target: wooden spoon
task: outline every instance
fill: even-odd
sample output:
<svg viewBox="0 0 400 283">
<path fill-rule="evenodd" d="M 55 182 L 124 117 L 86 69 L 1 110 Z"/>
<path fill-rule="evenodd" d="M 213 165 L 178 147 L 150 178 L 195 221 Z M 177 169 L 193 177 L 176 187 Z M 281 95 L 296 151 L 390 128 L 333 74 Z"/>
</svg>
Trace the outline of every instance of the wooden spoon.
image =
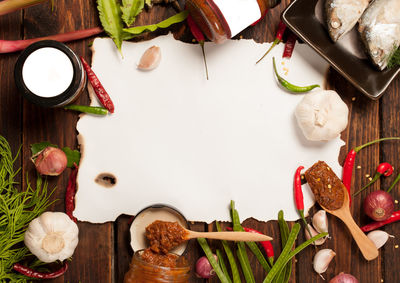
<svg viewBox="0 0 400 283">
<path fill-rule="evenodd" d="M 349 198 L 347 189 L 343 185 L 344 195 L 344 201 L 342 207 L 336 210 L 330 210 L 326 208 L 320 204 L 323 209 L 342 220 L 350 231 L 360 250 L 366 260 L 372 260 L 378 257 L 379 253 L 375 245 L 364 233 L 355 222 L 350 212 L 349 205 Z"/>
<path fill-rule="evenodd" d="M 195 238 L 204 238 L 221 240 L 236 241 L 253 242 L 266 241 L 270 241 L 273 239 L 270 237 L 265 235 L 249 232 L 201 232 L 193 231 L 185 229 L 187 233 L 186 238 L 187 240 Z"/>
</svg>

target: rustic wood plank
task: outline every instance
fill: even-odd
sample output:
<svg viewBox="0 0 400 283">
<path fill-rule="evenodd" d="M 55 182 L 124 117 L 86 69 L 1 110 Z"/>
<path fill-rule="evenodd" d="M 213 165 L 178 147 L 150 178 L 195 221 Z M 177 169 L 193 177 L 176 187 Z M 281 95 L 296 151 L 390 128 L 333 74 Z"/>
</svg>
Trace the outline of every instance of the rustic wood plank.
<svg viewBox="0 0 400 283">
<path fill-rule="evenodd" d="M 399 76 L 388 89 L 380 101 L 380 121 L 381 135 L 382 137 L 393 136 L 400 136 L 400 128 L 399 105 L 400 79 Z M 380 251 L 383 256 L 382 263 L 382 279 L 386 282 L 400 282 L 400 276 L 399 272 L 395 272 L 396 264 L 394 263 L 400 262 L 400 258 L 399 247 L 400 243 L 399 239 L 400 231 L 400 227 L 399 223 L 394 223 L 381 229 L 396 237 L 389 240 L 385 246 Z M 382 180 L 380 189 L 385 190 L 390 186 L 399 173 L 400 165 L 399 159 L 398 157 L 400 153 L 400 142 L 396 141 L 382 143 L 380 147 L 381 151 L 380 160 L 382 162 L 388 162 L 393 165 L 395 169 L 393 175 Z M 400 193 L 399 184 L 392 189 L 391 194 L 395 200 L 400 200 Z M 400 210 L 400 205 L 395 203 L 395 211 Z"/>
<path fill-rule="evenodd" d="M 113 282 L 113 267 L 112 262 L 114 250 L 113 239 L 113 225 L 109 223 L 102 225 L 83 223 L 78 223 L 80 230 L 80 241 L 66 275 L 50 282 L 76 282 L 80 280 L 84 282 Z M 24 159 L 24 172 L 28 172 L 34 177 L 34 168 L 29 159 L 30 155 L 29 145 L 33 143 L 47 140 L 60 146 L 68 146 L 75 149 L 77 145 L 75 130 L 78 114 L 67 112 L 62 109 L 47 109 L 41 108 L 24 101 L 23 129 Z M 97 17 L 93 4 L 87 1 L 56 1 L 53 12 L 47 3 L 26 9 L 24 13 L 24 38 L 31 38 L 97 26 L 98 22 Z M 53 197 L 60 200 L 50 210 L 64 211 L 64 196 L 70 170 L 68 169 L 59 178 L 49 178 L 50 186 L 58 186 Z M 88 39 L 68 44 L 70 48 L 80 55 L 89 55 Z M 87 92 L 79 98 L 78 103 L 88 103 Z"/>
<path fill-rule="evenodd" d="M 17 152 L 22 140 L 22 125 L 21 121 L 22 117 L 22 97 L 17 92 L 13 77 L 14 67 L 18 54 L 0 54 L 0 68 L 1 72 L 0 81 L 0 134 L 6 138 L 10 144 L 13 153 Z M 0 39 L 5 40 L 16 40 L 20 38 L 22 25 L 22 12 L 16 12 L 0 17 Z M 21 159 L 18 160 L 18 165 L 21 166 Z M 21 179 L 21 173 L 17 178 Z"/>
</svg>

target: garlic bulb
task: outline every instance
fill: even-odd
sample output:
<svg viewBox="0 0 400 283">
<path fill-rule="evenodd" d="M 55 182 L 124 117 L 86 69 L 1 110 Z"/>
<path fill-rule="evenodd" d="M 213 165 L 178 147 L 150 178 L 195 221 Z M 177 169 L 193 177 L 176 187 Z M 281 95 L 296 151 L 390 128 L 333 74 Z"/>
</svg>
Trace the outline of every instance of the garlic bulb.
<svg viewBox="0 0 400 283">
<path fill-rule="evenodd" d="M 309 234 L 307 229 L 303 230 L 305 231 L 305 236 L 306 240 L 309 240 L 310 238 L 315 236 L 319 234 L 310 224 L 307 224 L 310 231 L 311 232 L 311 237 L 310 234 Z M 313 245 L 321 245 L 325 243 L 326 239 L 326 237 L 323 237 L 313 242 Z"/>
<path fill-rule="evenodd" d="M 319 211 L 315 213 L 312 219 L 312 222 L 314 229 L 320 233 L 327 232 L 328 234 L 328 221 L 327 217 L 326 212 L 325 210 L 319 210 Z"/>
<path fill-rule="evenodd" d="M 144 71 L 149 71 L 155 69 L 159 64 L 161 60 L 161 51 L 160 47 L 156 46 L 152 46 L 146 50 L 142 56 L 138 65 L 137 68 Z"/>
<path fill-rule="evenodd" d="M 347 106 L 336 92 L 331 90 L 323 90 L 321 91 L 314 91 L 306 94 L 296 108 L 295 113 L 299 127 L 300 127 L 304 135 L 308 140 L 315 141 L 322 141 L 334 139 L 347 127 L 348 121 L 348 115 L 349 111 Z"/>
<path fill-rule="evenodd" d="M 314 257 L 313 263 L 313 267 L 316 272 L 325 280 L 321 274 L 325 272 L 327 269 L 329 264 L 333 258 L 336 254 L 333 250 L 329 249 L 323 249 L 319 251 L 318 251 Z"/>
<path fill-rule="evenodd" d="M 45 212 L 38 217 L 31 221 L 26 232 L 25 231 L 24 241 L 29 250 L 42 261 L 48 263 L 58 260 L 62 261 L 72 256 L 78 243 L 78 232 L 79 232 L 77 224 L 71 220 L 67 214 L 60 212 Z"/>
<path fill-rule="evenodd" d="M 367 234 L 367 236 L 375 245 L 377 249 L 381 248 L 387 241 L 389 238 L 390 237 L 395 237 L 390 235 L 387 232 L 379 230 L 375 230 Z"/>
</svg>

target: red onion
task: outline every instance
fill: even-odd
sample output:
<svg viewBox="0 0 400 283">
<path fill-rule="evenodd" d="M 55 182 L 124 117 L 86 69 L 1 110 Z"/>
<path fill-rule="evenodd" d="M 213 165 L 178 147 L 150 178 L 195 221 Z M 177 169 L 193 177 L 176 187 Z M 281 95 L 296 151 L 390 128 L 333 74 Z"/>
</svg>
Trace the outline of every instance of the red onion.
<svg viewBox="0 0 400 283">
<path fill-rule="evenodd" d="M 65 153 L 61 149 L 53 147 L 47 147 L 37 154 L 35 161 L 34 159 L 35 166 L 40 175 L 45 175 L 56 176 L 61 174 L 65 169 L 67 165 L 67 157 Z"/>
<path fill-rule="evenodd" d="M 211 278 L 215 275 L 215 271 L 213 269 L 206 256 L 202 256 L 204 257 L 199 258 L 196 263 L 196 273 L 199 277 L 204 278 Z M 218 259 L 216 255 L 212 255 L 214 256 L 216 260 Z"/>
<path fill-rule="evenodd" d="M 378 190 L 368 194 L 364 201 L 364 212 L 371 218 L 376 221 L 382 221 L 388 219 L 394 211 L 394 203 L 393 199 L 390 194 L 382 190 Z"/>
<path fill-rule="evenodd" d="M 353 276 L 349 274 L 346 274 L 342 272 L 341 273 L 330 280 L 329 283 L 359 283 L 359 281 Z"/>
</svg>

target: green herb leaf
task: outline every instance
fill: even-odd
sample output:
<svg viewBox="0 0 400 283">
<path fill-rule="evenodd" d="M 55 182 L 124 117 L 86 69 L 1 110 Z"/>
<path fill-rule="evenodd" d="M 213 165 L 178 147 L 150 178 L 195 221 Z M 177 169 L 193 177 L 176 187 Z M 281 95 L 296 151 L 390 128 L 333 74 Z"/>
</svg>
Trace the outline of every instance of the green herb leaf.
<svg viewBox="0 0 400 283">
<path fill-rule="evenodd" d="M 145 4 L 149 7 L 151 8 L 152 6 L 152 0 L 145 0 Z"/>
<path fill-rule="evenodd" d="M 67 158 L 67 167 L 71 168 L 74 167 L 75 162 L 78 166 L 79 164 L 81 155 L 79 151 L 77 150 L 73 150 L 68 147 L 63 147 L 62 149 L 65 154 L 66 154 Z M 31 145 L 31 149 L 32 153 L 33 156 L 37 154 L 41 151 L 47 147 L 53 147 L 58 148 L 58 146 L 47 141 L 43 142 L 37 143 Z"/>
<path fill-rule="evenodd" d="M 107 34 L 112 38 L 117 47 L 120 52 L 123 39 L 123 30 L 122 32 L 123 25 L 121 17 L 121 9 L 119 4 L 117 0 L 97 0 L 97 8 L 99 12 L 99 17 L 102 25 Z"/>
<path fill-rule="evenodd" d="M 396 50 L 392 55 L 390 59 L 388 64 L 388 68 L 391 68 L 396 66 L 400 66 L 400 48 Z"/>
<path fill-rule="evenodd" d="M 122 14 L 122 19 L 125 23 L 128 27 L 129 26 L 135 21 L 136 17 L 143 9 L 145 4 L 144 0 L 122 0 L 122 4 L 121 8 Z"/>
<path fill-rule="evenodd" d="M 183 11 L 159 23 L 150 25 L 132 27 L 123 29 L 126 32 L 135 35 L 141 34 L 141 33 L 149 31 L 152 32 L 159 28 L 166 28 L 174 24 L 179 23 L 185 20 L 188 14 L 188 12 L 187 11 Z"/>
<path fill-rule="evenodd" d="M 79 164 L 81 156 L 80 152 L 77 150 L 72 150 L 68 147 L 63 147 L 62 149 L 66 155 L 67 157 L 67 167 L 71 168 L 74 167 L 74 162 L 76 165 L 80 165 Z"/>
<path fill-rule="evenodd" d="M 14 167 L 18 154 L 13 158 L 9 144 L 5 138 L 0 135 L 0 233 L 0 282 L 31 282 L 31 279 L 21 274 L 14 272 L 12 268 L 15 263 L 27 260 L 31 255 L 24 244 L 24 234 L 30 222 L 41 214 L 53 203 L 50 198 L 54 191 L 48 192 L 48 185 L 47 181 L 43 181 L 39 175 L 37 179 L 36 187 L 32 187 L 27 177 L 25 190 L 21 190 L 15 186 L 17 184 L 16 176 L 21 169 L 14 171 Z M 39 261 L 34 261 L 29 264 L 29 268 L 34 268 L 38 270 L 45 264 Z"/>
<path fill-rule="evenodd" d="M 33 155 L 35 155 L 47 147 L 53 147 L 57 148 L 59 146 L 49 143 L 51 142 L 46 141 L 44 142 L 36 143 L 31 145 L 32 156 Z"/>
</svg>

